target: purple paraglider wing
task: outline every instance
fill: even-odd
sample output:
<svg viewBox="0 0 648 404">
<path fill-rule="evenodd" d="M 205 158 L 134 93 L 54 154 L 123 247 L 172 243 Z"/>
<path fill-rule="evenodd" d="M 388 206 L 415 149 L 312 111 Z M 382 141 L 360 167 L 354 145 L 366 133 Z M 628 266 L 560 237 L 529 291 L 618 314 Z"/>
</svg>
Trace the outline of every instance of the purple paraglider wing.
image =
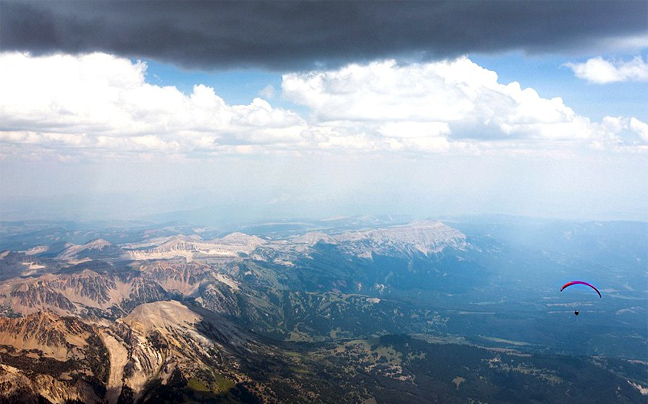
<svg viewBox="0 0 648 404">
<path fill-rule="evenodd" d="M 600 298 L 602 298 L 601 294 L 597 288 L 590 284 L 586 282 L 582 281 L 570 281 L 561 287 L 561 291 L 568 287 L 576 284 L 580 284 L 588 286 L 595 290 L 598 294 Z"/>
</svg>

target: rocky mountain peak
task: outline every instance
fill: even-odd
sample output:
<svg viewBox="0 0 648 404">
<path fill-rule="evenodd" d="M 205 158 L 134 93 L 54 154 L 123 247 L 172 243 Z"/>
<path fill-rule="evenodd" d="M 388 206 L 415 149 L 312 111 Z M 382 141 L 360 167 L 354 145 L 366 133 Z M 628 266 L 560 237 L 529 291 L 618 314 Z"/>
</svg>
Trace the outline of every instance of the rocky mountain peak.
<svg viewBox="0 0 648 404">
<path fill-rule="evenodd" d="M 58 254 L 57 258 L 60 259 L 71 261 L 83 259 L 92 259 L 100 257 L 117 257 L 121 255 L 121 249 L 105 239 L 97 238 L 80 245 L 71 244 Z"/>
<path fill-rule="evenodd" d="M 305 244 L 309 246 L 312 246 L 320 242 L 323 242 L 329 244 L 335 244 L 335 239 L 325 233 L 321 232 L 310 232 L 305 234 L 304 234 L 294 238 L 292 241 L 298 244 Z"/>
<path fill-rule="evenodd" d="M 235 232 L 227 235 L 218 240 L 221 243 L 227 245 L 257 246 L 265 243 L 265 240 L 257 236 L 248 235 L 248 234 L 240 232 Z"/>
<path fill-rule="evenodd" d="M 91 240 L 84 244 L 82 245 L 88 249 L 101 249 L 113 245 L 112 243 L 104 239 L 98 238 Z"/>
<path fill-rule="evenodd" d="M 159 302 L 148 303 L 137 306 L 130 314 L 123 319 L 123 322 L 134 328 L 144 330 L 174 328 L 185 328 L 202 320 L 202 317 L 192 311 L 184 305 L 176 301 L 157 301 Z"/>
</svg>

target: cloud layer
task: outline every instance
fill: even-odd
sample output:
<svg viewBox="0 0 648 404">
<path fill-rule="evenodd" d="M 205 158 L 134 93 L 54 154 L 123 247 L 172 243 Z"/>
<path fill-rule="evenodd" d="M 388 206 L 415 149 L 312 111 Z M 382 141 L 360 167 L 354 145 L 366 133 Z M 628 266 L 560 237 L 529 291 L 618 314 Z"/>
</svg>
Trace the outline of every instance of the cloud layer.
<svg viewBox="0 0 648 404">
<path fill-rule="evenodd" d="M 500 84 L 496 73 L 480 67 L 464 56 L 452 61 L 400 66 L 395 61 L 377 62 L 366 65 L 353 65 L 334 71 L 284 75 L 283 92 L 295 102 L 305 105 L 314 111 L 319 121 L 343 123 L 345 127 L 373 128 L 374 132 L 388 137 L 413 138 L 445 137 L 462 140 L 528 139 L 549 140 L 571 140 L 591 137 L 588 120 L 578 116 L 558 98 L 544 100 L 532 89 L 522 89 L 516 81 L 507 85 Z"/>
<path fill-rule="evenodd" d="M 608 61 L 600 57 L 591 58 L 584 63 L 567 63 L 566 66 L 572 69 L 577 77 L 594 83 L 601 84 L 616 82 L 634 81 L 641 82 L 648 82 L 648 64 L 643 60 L 641 56 L 638 56 L 629 61 Z"/>
<path fill-rule="evenodd" d="M 250 66 L 278 69 L 311 69 L 317 66 L 336 67 L 352 62 L 366 62 L 378 59 L 404 57 L 420 61 L 436 60 L 474 52 L 495 52 L 518 50 L 533 53 L 584 49 L 595 46 L 645 36 L 648 3 L 642 0 L 610 1 L 547 1 L 543 0 L 511 1 L 193 1 L 59 1 L 3 0 L 0 16 L 0 50 L 28 51 L 34 53 L 85 53 L 98 51 L 131 57 L 152 59 L 184 66 L 205 68 Z"/>
<path fill-rule="evenodd" d="M 334 128 L 337 135 L 346 134 L 344 142 L 354 139 L 353 146 L 364 143 L 367 150 L 379 144 L 382 149 L 421 152 L 435 152 L 501 149 L 512 151 L 536 150 L 585 145 L 606 149 L 629 147 L 642 151 L 648 143 L 641 129 L 642 122 L 636 119 L 606 117 L 601 123 L 591 122 L 588 118 L 579 116 L 558 97 L 550 99 L 542 98 L 533 88 L 523 88 L 516 82 L 505 84 L 499 83 L 497 74 L 478 65 L 465 56 L 454 60 L 422 64 L 398 65 L 396 61 L 375 62 L 365 65 L 354 64 L 335 70 L 288 74 L 283 76 L 283 92 L 287 98 L 310 109 L 319 125 Z M 328 142 L 336 142 L 337 136 L 330 136 Z"/>
<path fill-rule="evenodd" d="M 174 87 L 161 87 L 145 83 L 146 64 L 125 59 L 98 53 L 80 56 L 61 55 L 33 58 L 25 54 L 12 53 L 0 56 L 0 114 L 3 125 L 0 137 L 4 142 L 56 148 L 103 149 L 123 152 L 140 151 L 189 153 L 194 152 L 244 152 L 252 147 L 288 143 L 293 147 L 301 142 L 300 134 L 305 126 L 303 120 L 293 112 L 273 108 L 265 101 L 256 98 L 250 105 L 228 105 L 208 87 L 198 84 L 188 96 Z"/>
<path fill-rule="evenodd" d="M 102 53 L 77 56 L 59 55 L 37 57 L 20 53 L 7 53 L 0 56 L 0 154 L 22 156 L 52 153 L 62 156 L 105 156 L 149 153 L 182 156 L 211 156 L 227 154 L 304 153 L 332 151 L 350 153 L 406 152 L 422 155 L 433 153 L 476 153 L 494 150 L 513 152 L 560 150 L 582 148 L 645 150 L 648 143 L 647 125 L 634 117 L 608 117 L 598 124 L 578 115 L 559 98 L 546 99 L 530 88 L 522 89 L 518 83 L 500 84 L 496 73 L 481 67 L 466 57 L 432 63 L 401 65 L 392 60 L 361 65 L 353 64 L 339 69 L 287 74 L 283 76 L 282 97 L 307 108 L 309 116 L 302 116 L 291 110 L 273 107 L 268 101 L 258 98 L 247 105 L 229 105 L 209 87 L 198 84 L 188 95 L 173 87 L 160 87 L 146 82 L 146 64 Z"/>
</svg>

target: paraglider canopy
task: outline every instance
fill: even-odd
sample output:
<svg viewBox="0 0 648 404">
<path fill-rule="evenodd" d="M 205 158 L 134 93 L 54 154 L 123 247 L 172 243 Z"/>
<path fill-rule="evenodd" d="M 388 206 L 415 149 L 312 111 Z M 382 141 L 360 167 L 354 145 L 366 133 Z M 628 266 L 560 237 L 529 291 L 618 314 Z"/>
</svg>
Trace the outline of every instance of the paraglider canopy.
<svg viewBox="0 0 648 404">
<path fill-rule="evenodd" d="M 597 288 L 590 284 L 586 282 L 582 281 L 570 281 L 561 287 L 561 291 L 568 287 L 576 284 L 580 284 L 588 286 L 595 290 L 598 294 L 600 298 L 602 298 L 601 294 Z M 577 315 L 578 315 L 578 313 L 574 313 Z"/>
</svg>

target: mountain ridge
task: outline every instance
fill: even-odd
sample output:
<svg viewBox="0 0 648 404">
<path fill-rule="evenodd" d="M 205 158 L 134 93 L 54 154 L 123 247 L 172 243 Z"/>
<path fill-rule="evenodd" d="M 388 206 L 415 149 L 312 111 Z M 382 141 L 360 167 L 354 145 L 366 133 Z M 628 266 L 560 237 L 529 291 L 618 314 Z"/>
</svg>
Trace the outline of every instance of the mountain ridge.
<svg viewBox="0 0 648 404">
<path fill-rule="evenodd" d="M 620 223 L 583 225 L 565 223 L 510 229 L 430 220 L 386 225 L 364 218 L 356 224 L 297 233 L 294 228 L 257 234 L 200 229 L 196 234 L 185 228 L 158 230 L 112 230 L 109 244 L 103 230 L 85 232 L 92 239 L 79 243 L 79 234 L 56 228 L 51 235 L 38 233 L 54 245 L 0 254 L 0 400 L 62 403 L 68 400 L 93 403 L 198 402 L 260 402 L 401 403 L 416 395 L 424 402 L 506 402 L 507 386 L 523 383 L 537 393 L 517 396 L 519 402 L 545 401 L 566 402 L 562 391 L 572 391 L 574 403 L 641 402 L 648 372 L 648 359 L 641 356 L 648 342 L 627 332 L 638 333 L 647 311 L 639 303 L 645 291 L 623 285 L 641 285 L 647 274 L 637 270 L 646 257 L 638 226 Z M 584 267 L 585 274 L 605 279 L 604 299 L 589 301 L 587 295 L 559 293 L 555 285 Z M 63 233 L 75 241 L 64 254 L 52 253 L 67 243 Z M 528 242 L 512 236 L 534 230 Z M 11 243 L 26 245 L 36 244 L 16 237 Z M 522 274 L 543 274 L 531 283 Z M 595 384 L 595 394 L 587 394 L 586 383 Z M 571 259 L 565 255 L 566 245 L 575 250 Z M 572 312 L 577 305 L 582 313 L 576 320 Z M 570 380 L 576 368 L 585 373 Z M 604 334 L 594 325 L 606 323 Z M 349 223 L 349 219 L 335 219 L 332 223 Z"/>
</svg>

